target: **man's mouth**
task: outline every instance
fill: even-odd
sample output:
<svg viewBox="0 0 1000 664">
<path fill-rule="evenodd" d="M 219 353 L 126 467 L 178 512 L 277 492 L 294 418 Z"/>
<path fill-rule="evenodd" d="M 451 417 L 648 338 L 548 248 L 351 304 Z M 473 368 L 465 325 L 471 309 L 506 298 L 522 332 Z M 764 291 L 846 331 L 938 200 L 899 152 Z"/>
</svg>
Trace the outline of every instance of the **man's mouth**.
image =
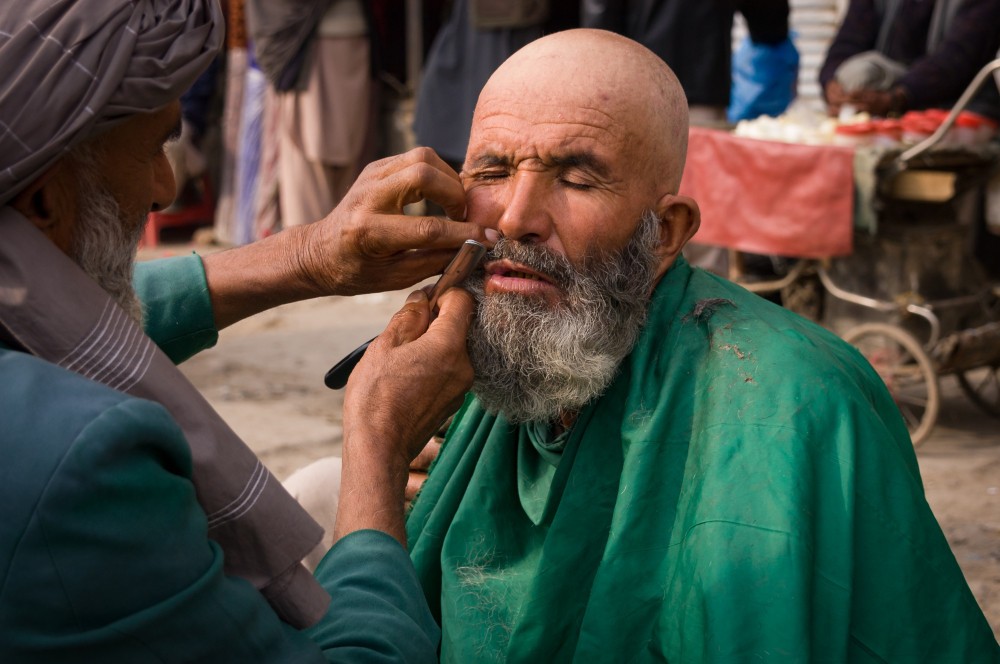
<svg viewBox="0 0 1000 664">
<path fill-rule="evenodd" d="M 555 280 L 543 272 L 537 271 L 523 265 L 506 259 L 490 262 L 485 265 L 485 270 L 488 276 L 493 276 L 540 281 L 550 284 L 555 285 Z"/>
<path fill-rule="evenodd" d="M 561 290 L 552 277 L 510 260 L 504 259 L 490 262 L 485 265 L 486 279 L 486 291 L 490 293 L 511 292 L 525 294 L 552 295 L 554 291 Z"/>
</svg>

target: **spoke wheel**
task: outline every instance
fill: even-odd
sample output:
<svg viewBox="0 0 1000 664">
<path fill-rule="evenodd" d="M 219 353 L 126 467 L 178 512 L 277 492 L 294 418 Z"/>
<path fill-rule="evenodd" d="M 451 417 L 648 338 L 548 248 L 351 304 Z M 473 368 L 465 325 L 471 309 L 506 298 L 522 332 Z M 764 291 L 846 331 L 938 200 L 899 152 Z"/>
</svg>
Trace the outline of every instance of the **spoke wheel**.
<svg viewBox="0 0 1000 664">
<path fill-rule="evenodd" d="M 909 431 L 913 445 L 917 446 L 927 438 L 937 419 L 940 407 L 940 397 L 937 373 L 931 360 L 918 341 L 909 333 L 895 326 L 879 323 L 867 323 L 851 329 L 844 335 L 844 339 L 856 347 L 865 357 L 883 380 L 901 413 Z"/>
<path fill-rule="evenodd" d="M 982 368 L 983 373 L 979 375 L 976 370 L 956 374 L 960 386 L 965 395 L 974 403 L 984 411 L 996 417 L 1000 417 L 1000 364 Z"/>
</svg>

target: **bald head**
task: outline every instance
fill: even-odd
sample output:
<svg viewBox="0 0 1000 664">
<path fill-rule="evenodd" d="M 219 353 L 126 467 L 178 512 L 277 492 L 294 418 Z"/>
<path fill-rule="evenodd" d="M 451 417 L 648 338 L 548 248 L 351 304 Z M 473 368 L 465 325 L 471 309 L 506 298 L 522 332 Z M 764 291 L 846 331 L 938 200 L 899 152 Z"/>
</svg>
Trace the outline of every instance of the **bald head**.
<svg viewBox="0 0 1000 664">
<path fill-rule="evenodd" d="M 647 48 L 632 40 L 604 30 L 574 29 L 549 35 L 532 42 L 514 54 L 495 72 L 482 91 L 476 113 L 477 118 L 495 105 L 527 100 L 549 107 L 587 109 L 610 120 L 625 149 L 632 151 L 637 161 L 673 193 L 678 190 L 686 153 L 688 129 L 688 114 L 686 97 L 676 77 L 664 61 Z"/>
</svg>

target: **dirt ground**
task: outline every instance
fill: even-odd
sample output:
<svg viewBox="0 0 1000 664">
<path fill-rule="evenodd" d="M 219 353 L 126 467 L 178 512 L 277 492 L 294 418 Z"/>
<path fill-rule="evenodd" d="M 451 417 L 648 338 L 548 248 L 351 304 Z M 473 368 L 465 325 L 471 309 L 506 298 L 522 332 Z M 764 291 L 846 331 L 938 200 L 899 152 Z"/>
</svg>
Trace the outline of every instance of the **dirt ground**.
<svg viewBox="0 0 1000 664">
<path fill-rule="evenodd" d="M 377 334 L 405 299 L 405 292 L 345 298 L 330 298 L 297 303 L 263 313 L 223 331 L 219 345 L 182 365 L 184 373 L 281 480 L 306 463 L 326 455 L 340 454 L 342 393 L 329 390 L 321 383 L 325 370 L 355 346 Z M 1000 421 L 984 414 L 962 396 L 953 377 L 943 377 L 941 383 L 944 398 L 941 415 L 932 436 L 918 449 L 918 457 L 929 501 L 976 596 L 996 634 L 1000 639 Z M 155 255 L 174 253 L 161 249 Z"/>
</svg>

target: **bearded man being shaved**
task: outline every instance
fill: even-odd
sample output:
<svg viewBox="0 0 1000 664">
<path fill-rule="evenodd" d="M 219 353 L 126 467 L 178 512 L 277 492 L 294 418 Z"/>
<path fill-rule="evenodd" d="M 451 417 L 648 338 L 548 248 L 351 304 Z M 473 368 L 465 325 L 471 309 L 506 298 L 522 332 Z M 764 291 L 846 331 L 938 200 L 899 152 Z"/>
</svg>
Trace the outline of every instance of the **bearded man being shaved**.
<svg viewBox="0 0 1000 664">
<path fill-rule="evenodd" d="M 473 301 L 459 289 L 444 294 L 433 325 L 425 294 L 417 290 L 371 347 L 349 383 L 345 406 L 343 494 L 332 547 L 312 576 L 300 563 L 324 533 L 173 365 L 217 341 L 218 329 L 272 306 L 311 297 L 403 288 L 439 272 L 465 239 L 484 239 L 483 229 L 468 223 L 403 216 L 402 206 L 427 196 L 461 220 L 465 195 L 458 176 L 428 149 L 371 164 L 338 207 L 316 224 L 280 233 L 263 242 L 201 258 L 195 255 L 140 265 L 133 275 L 136 247 L 148 212 L 169 206 L 176 190 L 163 145 L 180 131 L 180 96 L 217 54 L 223 42 L 223 17 L 217 0 L 20 0 L 0 4 L 0 390 L 0 662 L 211 662 L 434 661 L 439 636 L 406 553 L 403 508 L 408 463 L 443 418 L 458 406 L 473 377 L 464 345 Z"/>
<path fill-rule="evenodd" d="M 411 553 L 433 612 L 442 624 L 442 662 L 996 662 L 998 646 L 925 499 L 914 451 L 899 413 L 878 376 L 855 350 L 822 328 L 685 262 L 680 251 L 699 225 L 696 201 L 678 194 L 686 150 L 687 108 L 680 85 L 663 61 L 634 41 L 608 32 L 577 30 L 544 36 L 516 53 L 493 75 L 479 98 L 462 175 L 468 200 L 468 217 L 497 242 L 473 284 L 478 306 L 468 345 L 476 380 L 407 519 Z"/>
</svg>

